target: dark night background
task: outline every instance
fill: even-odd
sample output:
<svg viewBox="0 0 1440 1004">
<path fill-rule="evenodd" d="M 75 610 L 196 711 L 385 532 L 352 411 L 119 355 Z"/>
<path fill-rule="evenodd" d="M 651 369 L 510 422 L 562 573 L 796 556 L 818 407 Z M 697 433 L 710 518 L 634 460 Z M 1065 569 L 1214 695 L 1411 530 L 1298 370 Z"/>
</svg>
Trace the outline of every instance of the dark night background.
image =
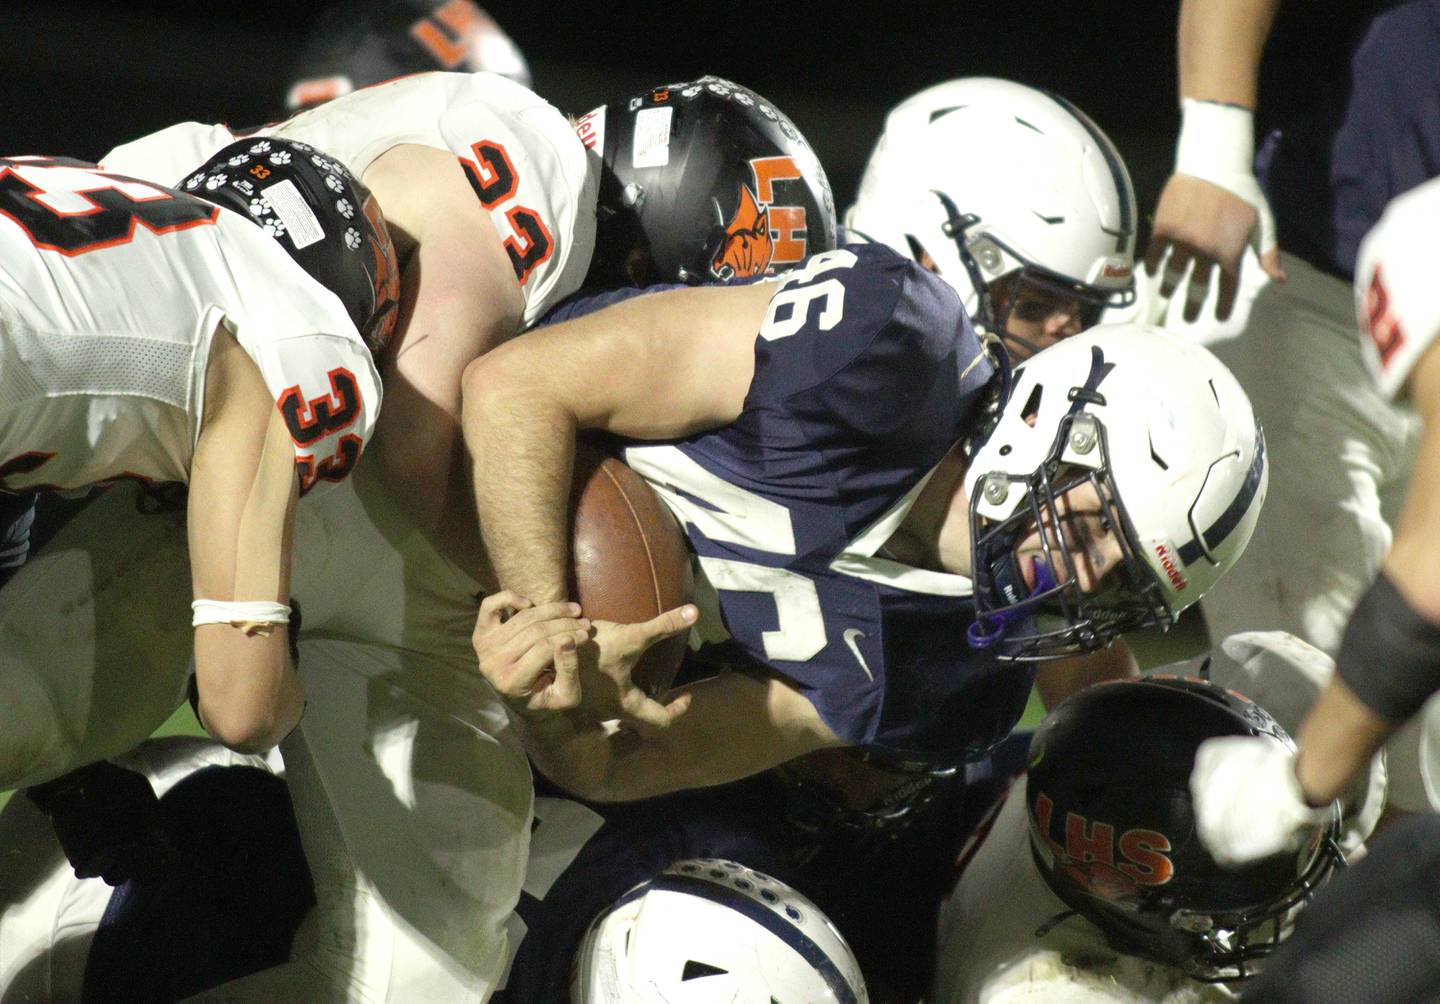
<svg viewBox="0 0 1440 1004">
<path fill-rule="evenodd" d="M 748 85 L 786 110 L 814 145 L 828 169 L 839 208 L 847 206 L 886 110 L 908 94 L 948 77 L 978 74 L 1005 76 L 1062 93 L 1090 114 L 1116 141 L 1129 162 L 1142 207 L 1149 213 L 1170 165 L 1177 122 L 1175 36 L 1178 0 L 896 2 L 724 4 L 540 4 L 487 0 L 484 5 L 527 55 L 537 91 L 571 114 L 659 83 L 715 73 Z M 249 125 L 277 117 L 299 48 L 322 3 L 119 3 L 5 0 L 0 16 L 0 153 L 46 153 L 95 158 L 115 144 L 184 118 Z M 1293 0 L 1283 7 L 1263 65 L 1261 124 L 1281 120 L 1306 103 L 1322 67 L 1342 66 L 1355 5 Z"/>
</svg>

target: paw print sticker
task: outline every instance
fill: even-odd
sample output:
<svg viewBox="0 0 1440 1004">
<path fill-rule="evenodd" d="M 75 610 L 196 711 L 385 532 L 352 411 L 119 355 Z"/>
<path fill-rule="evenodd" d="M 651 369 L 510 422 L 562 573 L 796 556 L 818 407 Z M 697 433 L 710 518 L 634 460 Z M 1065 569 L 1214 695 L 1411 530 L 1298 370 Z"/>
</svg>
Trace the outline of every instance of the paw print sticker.
<svg viewBox="0 0 1440 1004">
<path fill-rule="evenodd" d="M 253 155 L 259 155 L 270 151 L 273 145 L 267 140 L 261 140 L 252 145 L 249 149 L 249 153 Z"/>
<path fill-rule="evenodd" d="M 354 227 L 349 227 L 344 234 L 344 241 L 347 247 L 351 250 L 357 250 L 361 247 L 362 239 L 359 230 Z"/>
<path fill-rule="evenodd" d="M 266 234 L 274 239 L 284 235 L 286 231 L 285 223 L 277 218 L 271 218 L 264 221 L 263 228 Z"/>
<path fill-rule="evenodd" d="M 268 159 L 271 164 L 278 165 L 284 165 L 290 163 L 292 158 L 290 152 L 283 150 L 279 150 L 271 153 Z"/>
<path fill-rule="evenodd" d="M 251 215 L 258 217 L 265 215 L 271 209 L 267 199 L 263 198 L 252 198 L 249 203 L 248 209 Z"/>
<path fill-rule="evenodd" d="M 203 172 L 193 176 L 186 181 L 184 187 L 188 190 L 192 190 L 198 187 L 206 178 Z"/>
<path fill-rule="evenodd" d="M 324 179 L 326 186 L 332 191 L 338 194 L 344 190 L 344 185 L 342 179 L 333 174 L 327 174 Z"/>
<path fill-rule="evenodd" d="M 205 187 L 209 190 L 213 191 L 222 187 L 228 182 L 228 176 L 223 173 L 217 173 L 206 178 L 205 183 Z"/>
<path fill-rule="evenodd" d="M 242 153 L 233 156 L 227 160 L 230 167 L 238 167 L 249 162 L 250 158 L 248 154 Z"/>
<path fill-rule="evenodd" d="M 310 158 L 312 163 L 321 170 L 326 171 L 333 171 L 333 164 L 327 159 L 316 154 L 312 154 Z"/>
<path fill-rule="evenodd" d="M 336 210 L 346 219 L 352 219 L 354 215 L 354 208 L 351 202 L 344 198 L 336 200 L 335 206 Z"/>
</svg>

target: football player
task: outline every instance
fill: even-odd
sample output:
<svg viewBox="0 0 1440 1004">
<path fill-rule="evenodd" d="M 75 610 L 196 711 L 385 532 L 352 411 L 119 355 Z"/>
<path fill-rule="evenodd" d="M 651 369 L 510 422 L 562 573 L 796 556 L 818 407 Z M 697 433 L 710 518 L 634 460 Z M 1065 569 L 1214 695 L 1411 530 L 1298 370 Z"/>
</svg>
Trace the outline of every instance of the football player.
<svg viewBox="0 0 1440 1004">
<path fill-rule="evenodd" d="M 595 235 L 597 167 L 562 114 L 524 87 L 493 74 L 417 73 L 341 96 L 254 134 L 298 139 L 323 149 L 361 179 L 385 206 L 401 268 L 402 301 L 395 347 L 384 370 L 388 417 L 377 431 L 374 451 L 386 488 L 405 501 L 417 523 L 445 549 L 465 554 L 464 563 L 478 570 L 483 565 L 469 500 L 459 434 L 460 378 L 466 364 L 522 329 L 579 286 L 589 266 Z M 168 184 L 182 177 L 187 167 L 233 139 L 231 129 L 188 121 L 112 149 L 102 161 L 108 168 Z"/>
<path fill-rule="evenodd" d="M 1240 0 L 1225 5 L 1184 3 L 1180 22 L 1183 123 L 1175 176 L 1168 182 L 1158 210 L 1152 253 L 1173 242 L 1171 261 L 1197 260 L 1185 298 L 1184 317 L 1201 314 L 1198 324 L 1185 323 L 1179 302 L 1172 304 L 1165 324 L 1207 343 L 1244 384 L 1267 431 L 1276 473 L 1269 506 L 1235 572 L 1205 603 L 1206 619 L 1218 637 L 1256 628 L 1282 628 L 1335 655 L 1347 622 L 1390 546 L 1420 435 L 1414 411 L 1375 389 L 1355 340 L 1351 288 L 1359 243 L 1391 199 L 1440 172 L 1439 98 L 1422 82 L 1440 71 L 1434 4 L 1427 1 L 1394 5 L 1372 20 L 1374 4 L 1339 11 L 1327 37 L 1359 43 L 1312 56 L 1315 85 L 1304 88 L 1304 114 L 1285 117 L 1254 153 L 1251 117 L 1262 42 L 1277 4 L 1270 0 Z M 1409 809 L 1426 805 L 1419 777 L 1402 778 L 1399 769 L 1391 792 Z M 1213 258 L 1220 262 L 1220 293 L 1210 293 L 1217 313 L 1235 312 L 1222 324 L 1200 309 Z M 1269 265 L 1259 268 L 1245 241 L 1259 212 L 1256 248 Z"/>
<path fill-rule="evenodd" d="M 363 88 L 409 74 L 435 70 L 496 73 L 529 89 L 532 77 L 522 52 L 485 10 L 469 0 L 344 0 L 326 7 L 316 19 L 296 62 L 296 74 L 285 99 L 288 113 L 300 111 Z"/>
<path fill-rule="evenodd" d="M 1440 462 L 1440 355 L 1434 344 L 1440 329 L 1440 302 L 1424 268 L 1426 235 L 1440 216 L 1440 181 L 1430 181 L 1394 201 L 1359 250 L 1355 291 L 1361 319 L 1363 352 L 1384 394 L 1408 396 L 1426 427 L 1395 541 L 1376 579 L 1350 618 L 1331 679 L 1298 731 L 1299 756 L 1232 740 L 1208 742 L 1199 752 L 1193 779 L 1199 833 L 1217 860 L 1236 866 L 1298 844 L 1310 822 L 1325 812 L 1375 750 L 1440 688 L 1440 594 L 1429 561 L 1440 545 L 1436 467 Z M 1433 774 L 1435 716 L 1427 714 L 1420 775 Z"/>
<path fill-rule="evenodd" d="M 1013 357 L 1023 359 L 1060 338 L 1094 326 L 1104 311 L 1128 307 L 1135 299 L 1134 256 L 1138 215 L 1128 170 L 1112 142 L 1085 114 L 1058 96 L 1006 80 L 976 77 L 946 81 L 912 96 L 891 111 L 862 178 L 856 201 L 845 216 L 848 237 L 882 242 L 941 276 L 958 290 L 978 328 L 1002 338 Z"/>
<path fill-rule="evenodd" d="M 0 595 L 6 701 L 0 737 L 0 790 L 52 779 L 66 770 L 127 749 L 165 719 L 148 697 L 175 694 L 176 669 L 163 656 L 186 666 L 186 656 L 163 646 L 139 654 L 121 681 L 98 670 L 93 651 L 163 625 L 169 641 L 187 641 L 177 608 L 190 607 L 199 717 L 212 735 L 238 750 L 267 749 L 295 727 L 304 704 L 288 646 L 290 541 L 297 499 L 313 488 L 345 480 L 369 439 L 381 401 L 376 363 L 394 327 L 398 291 L 394 256 L 379 207 L 360 181 L 306 145 L 256 140 L 230 146 L 194 172 L 184 191 L 166 189 L 67 160 L 34 157 L 0 160 L 0 307 L 6 356 L 0 474 L 5 490 L 74 489 L 125 479 L 189 485 L 186 519 L 128 520 L 126 535 L 109 546 L 129 555 L 129 572 L 142 574 L 155 542 L 177 535 L 188 540 L 191 588 L 174 590 L 135 623 L 108 616 L 127 584 L 102 574 L 78 551 L 24 568 Z M 27 628 L 26 607 L 64 610 L 75 645 Z"/>
<path fill-rule="evenodd" d="M 1148 330 L 1074 336 L 1031 359 L 1008 394 L 993 431 L 987 408 L 1002 380 L 951 286 L 881 245 L 857 245 L 814 257 L 781 282 L 715 289 L 679 289 L 641 296 L 540 332 L 483 358 L 466 373 L 466 437 L 477 464 L 477 503 L 504 591 L 484 600 L 474 638 L 482 672 L 531 717 L 532 755 L 551 778 L 583 796 L 612 801 L 725 782 L 826 746 L 866 746 L 906 759 L 957 760 L 986 749 L 1007 733 L 1025 705 L 1036 659 L 1086 654 L 1135 626 L 1166 624 L 1229 566 L 1249 535 L 1266 482 L 1263 443 L 1241 390 L 1209 355 Z M 672 633 L 698 625 L 702 640 L 734 642 L 761 671 L 725 674 L 681 689 L 668 707 L 653 703 L 627 679 L 638 647 L 605 624 L 580 647 L 564 618 L 564 501 L 576 428 L 602 429 L 625 438 L 624 459 L 653 485 L 683 522 L 696 556 L 702 606 L 671 612 Z M 672 723 L 651 741 L 593 729 L 544 712 L 588 696 L 597 717 L 649 703 Z M 575 677 L 582 650 L 591 683 L 582 692 Z M 1167 372 L 1165 405 L 1155 398 L 1155 372 Z"/>
<path fill-rule="evenodd" d="M 413 499 L 387 484 L 380 465 L 361 466 L 352 490 L 340 489 L 299 514 L 292 592 L 306 605 L 306 630 L 300 638 L 300 674 L 313 701 L 301 726 L 284 744 L 289 789 L 314 877 L 317 905 L 300 926 L 289 962 L 230 985 L 224 993 L 249 998 L 482 999 L 497 981 L 506 956 L 504 927 L 523 879 L 530 826 L 531 774 L 503 707 L 477 672 L 468 639 L 485 576 L 458 540 L 436 546 Z M 673 168 L 701 171 L 707 158 L 734 157 L 710 168 L 714 190 L 687 183 L 695 198 L 738 207 L 741 185 L 756 186 L 750 159 L 796 159 L 806 152 L 768 117 L 748 91 L 720 81 L 704 82 L 706 118 L 674 114 L 664 143 L 687 157 Z M 771 180 L 770 203 L 796 211 L 787 221 L 794 229 L 803 197 L 783 171 Z M 341 98 L 293 121 L 319 124 L 383 87 Z M 820 241 L 835 227 L 822 199 L 802 225 Z M 162 582 L 183 556 L 173 548 L 152 559 L 149 581 Z M 97 543 L 109 535 L 106 522 L 78 517 L 70 531 Z M 653 187 L 652 203 L 659 206 L 663 171 L 647 171 L 630 180 Z M 538 129 L 553 113 L 538 105 L 524 119 Z M 340 118 L 346 128 L 368 126 L 353 110 Z M 781 131 L 774 134 L 742 124 L 751 116 Z M 657 234 L 667 220 L 647 217 L 643 232 Z M 630 126 L 618 116 L 610 119 L 619 137 Z M 593 168 L 598 176 L 603 145 L 597 142 Z M 803 182 L 823 192 L 823 174 Z M 372 126 L 382 131 L 396 121 L 383 116 Z M 175 130 L 178 141 L 194 132 L 187 127 Z M 728 131 L 715 121 L 735 117 Z M 726 227 L 715 225 L 717 248 Z"/>
<path fill-rule="evenodd" d="M 958 861 L 958 882 L 940 917 L 940 954 L 932 1000 L 951 1002 L 1060 1001 L 1188 1002 L 1233 1000 L 1290 928 L 1295 914 L 1339 862 L 1369 836 L 1384 804 L 1384 758 L 1373 759 L 1363 788 L 1345 810 L 1312 825 L 1303 855 L 1281 855 L 1235 875 L 1220 869 L 1193 837 L 1188 777 L 1198 743 L 1215 735 L 1258 736 L 1257 742 L 1290 746 L 1282 721 L 1298 722 L 1333 665 L 1325 654 L 1281 631 L 1233 636 L 1205 657 L 1163 668 L 1143 681 L 1096 685 L 1067 700 L 1042 723 L 1031 744 L 1029 775 L 1022 775 L 980 826 Z M 1257 694 L 1278 720 L 1242 694 Z"/>
</svg>

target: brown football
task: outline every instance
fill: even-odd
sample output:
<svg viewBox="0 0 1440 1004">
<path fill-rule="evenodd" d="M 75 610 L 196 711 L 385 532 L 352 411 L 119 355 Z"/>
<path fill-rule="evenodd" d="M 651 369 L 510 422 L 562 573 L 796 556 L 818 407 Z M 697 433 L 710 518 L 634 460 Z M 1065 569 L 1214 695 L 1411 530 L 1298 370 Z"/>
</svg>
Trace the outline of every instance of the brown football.
<svg viewBox="0 0 1440 1004">
<path fill-rule="evenodd" d="M 694 585 L 689 553 L 682 529 L 652 488 L 624 463 L 584 440 L 577 442 L 571 499 L 573 559 L 571 589 L 588 618 L 630 623 L 643 621 L 694 599 Z M 668 692 L 686 651 L 687 634 L 660 641 L 646 652 L 634 669 L 633 681 L 653 697 Z"/>
</svg>

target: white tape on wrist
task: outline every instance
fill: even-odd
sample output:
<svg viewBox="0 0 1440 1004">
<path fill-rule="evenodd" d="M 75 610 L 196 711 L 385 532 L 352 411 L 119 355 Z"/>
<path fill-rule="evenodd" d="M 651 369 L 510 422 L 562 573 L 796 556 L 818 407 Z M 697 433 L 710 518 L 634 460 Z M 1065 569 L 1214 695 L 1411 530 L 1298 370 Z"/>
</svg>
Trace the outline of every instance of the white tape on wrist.
<svg viewBox="0 0 1440 1004">
<path fill-rule="evenodd" d="M 273 601 L 220 601 L 201 599 L 192 602 L 192 626 L 211 624 L 289 624 L 291 609 L 289 605 Z"/>
<path fill-rule="evenodd" d="M 1237 173 L 1253 175 L 1254 141 L 1253 112 L 1248 108 L 1185 97 L 1182 101 L 1182 121 L 1177 147 L 1175 170 L 1224 185 L 1222 178 Z"/>
<path fill-rule="evenodd" d="M 1259 218 L 1250 240 L 1257 253 L 1262 254 L 1275 246 L 1276 238 L 1274 219 L 1265 196 L 1254 173 L 1254 112 L 1244 107 L 1183 97 L 1181 128 L 1177 144 L 1175 173 L 1189 175 L 1217 185 L 1254 207 Z"/>
</svg>

